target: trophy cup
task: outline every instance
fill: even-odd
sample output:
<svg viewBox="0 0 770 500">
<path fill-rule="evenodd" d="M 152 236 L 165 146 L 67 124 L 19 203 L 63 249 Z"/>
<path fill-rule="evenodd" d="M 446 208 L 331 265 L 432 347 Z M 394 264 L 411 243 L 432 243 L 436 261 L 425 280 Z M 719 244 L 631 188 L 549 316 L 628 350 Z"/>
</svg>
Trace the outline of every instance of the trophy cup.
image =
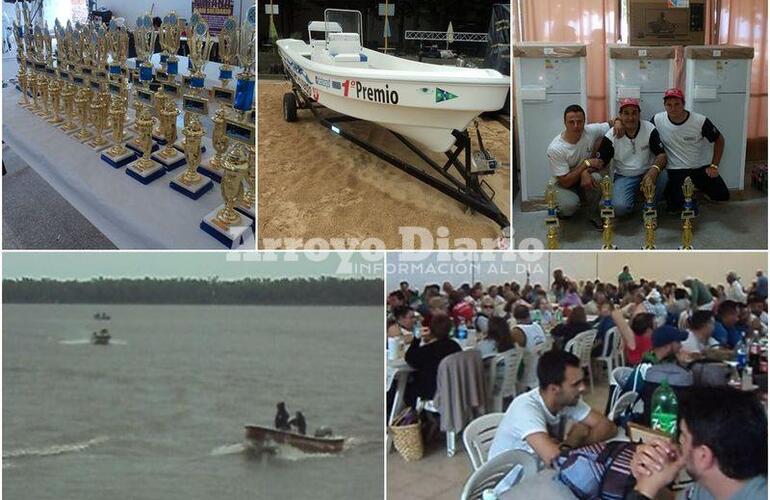
<svg viewBox="0 0 770 500">
<path fill-rule="evenodd" d="M 167 171 L 171 171 L 185 164 L 185 155 L 174 147 L 177 135 L 177 131 L 176 122 L 179 112 L 173 100 L 169 99 L 165 101 L 165 106 L 161 111 L 160 121 L 164 136 L 166 140 L 164 148 L 152 156 L 152 159 L 161 164 L 165 167 Z"/>
<path fill-rule="evenodd" d="M 107 49 L 106 38 L 103 25 L 99 24 L 92 29 L 90 33 L 91 41 L 91 61 L 92 65 L 91 69 L 90 87 L 93 92 L 99 93 L 105 90 L 108 75 L 104 68 L 106 67 L 108 54 Z"/>
<path fill-rule="evenodd" d="M 16 14 L 17 19 L 13 23 L 13 33 L 17 48 L 17 55 L 16 57 L 18 65 L 18 82 L 17 89 L 24 93 L 22 85 L 22 80 L 26 80 L 26 58 L 23 33 L 23 28 L 21 27 L 20 10 L 17 3 Z M 24 103 L 27 102 L 25 97 Z M 27 85 L 25 81 L 23 85 Z"/>
<path fill-rule="evenodd" d="M 235 143 L 227 154 L 224 163 L 224 173 L 221 184 L 221 192 L 224 203 L 206 215 L 200 223 L 200 227 L 227 247 L 233 249 L 244 242 L 244 233 L 250 231 L 251 219 L 243 216 L 235 209 L 235 205 L 242 196 L 243 188 L 243 179 L 248 169 L 248 153 L 246 145 L 242 143 Z"/>
<path fill-rule="evenodd" d="M 245 177 L 246 181 L 246 185 L 238 204 L 234 208 L 251 219 L 251 223 L 252 231 L 255 231 L 255 210 L 256 206 L 255 175 L 255 158 L 256 148 L 252 145 L 247 147 L 248 155 L 248 168 Z"/>
<path fill-rule="evenodd" d="M 148 87 L 149 83 L 153 77 L 153 67 L 151 59 L 157 34 L 152 28 L 152 21 L 148 13 L 137 19 L 137 27 L 134 34 L 137 54 L 136 64 L 139 71 L 139 81 L 134 83 L 134 102 L 137 118 L 142 112 L 145 106 L 151 106 L 153 99 L 153 93 Z M 143 151 L 144 140 L 139 132 L 137 120 L 134 128 L 139 134 L 133 141 L 127 144 L 128 147 L 141 154 Z M 157 150 L 158 144 L 152 144 L 153 151 Z M 152 139 L 152 129 L 151 131 L 151 141 Z"/>
<path fill-rule="evenodd" d="M 695 217 L 694 202 L 692 198 L 694 193 L 694 185 L 690 177 L 686 177 L 682 187 L 683 194 L 685 199 L 684 204 L 684 209 L 681 214 L 681 218 L 684 222 L 682 228 L 682 245 L 678 248 L 681 250 L 693 250 L 692 242 L 693 236 L 693 225 L 692 221 Z"/>
<path fill-rule="evenodd" d="M 210 178 L 217 183 L 221 182 L 223 168 L 224 154 L 226 153 L 228 145 L 228 139 L 225 133 L 225 109 L 221 108 L 216 111 L 212 121 L 214 125 L 212 132 L 212 141 L 215 152 L 214 156 L 210 159 L 206 165 L 202 165 L 198 168 L 198 172 Z"/>
<path fill-rule="evenodd" d="M 74 97 L 76 93 L 75 85 L 71 84 L 65 83 L 61 95 L 64 104 L 65 116 L 66 118 L 64 122 L 59 128 L 63 131 L 68 134 L 78 129 L 73 120 L 73 111 Z"/>
<path fill-rule="evenodd" d="M 109 108 L 108 109 L 109 97 L 107 93 L 96 93 L 90 107 L 94 121 L 95 137 L 87 143 L 93 150 L 100 151 L 110 146 L 110 142 L 104 137 L 104 131 L 107 124 Z"/>
<path fill-rule="evenodd" d="M 47 21 L 43 24 L 43 31 L 42 35 L 45 52 L 45 72 L 50 76 L 56 76 L 56 71 L 53 65 L 53 57 L 52 40 L 48 26 Z"/>
<path fill-rule="evenodd" d="M 612 181 L 609 175 L 605 175 L 601 181 L 602 197 L 602 205 L 600 213 L 603 223 L 602 239 L 603 243 L 602 249 L 607 250 L 614 250 L 618 248 L 612 243 L 613 237 L 613 231 L 612 220 L 615 216 L 612 204 Z"/>
<path fill-rule="evenodd" d="M 136 160 L 136 152 L 125 147 L 124 142 L 126 140 L 124 136 L 124 129 L 127 109 L 125 100 L 119 95 L 113 96 L 109 113 L 111 122 L 113 146 L 101 154 L 101 159 L 114 168 L 120 168 L 135 160 Z"/>
<path fill-rule="evenodd" d="M 28 95 L 27 93 L 28 91 L 27 85 L 28 81 L 26 71 L 22 70 L 20 65 L 18 77 L 19 85 L 22 94 L 22 98 L 18 102 L 19 106 L 26 108 L 29 106 Z"/>
<path fill-rule="evenodd" d="M 251 112 L 254 100 L 255 82 L 255 76 L 252 70 L 255 62 L 256 6 L 251 6 L 247 13 L 247 18 L 238 31 L 238 60 L 243 70 L 237 77 L 236 89 L 233 113 L 226 118 L 226 127 L 225 132 L 228 138 L 250 144 L 255 142 L 254 132 L 255 128 L 255 121 L 254 116 Z"/>
<path fill-rule="evenodd" d="M 61 124 L 63 120 L 60 114 L 60 109 L 61 103 L 60 98 L 61 88 L 61 84 L 56 78 L 52 78 L 49 87 L 49 92 L 51 99 L 53 114 L 47 121 L 52 124 L 56 125 Z"/>
<path fill-rule="evenodd" d="M 75 139 L 81 142 L 85 142 L 91 139 L 93 135 L 88 128 L 88 114 L 90 98 L 88 89 L 81 87 L 76 94 L 74 101 L 77 107 L 80 123 L 80 127 L 77 132 L 73 136 Z"/>
<path fill-rule="evenodd" d="M 50 115 L 48 104 L 48 86 L 49 82 L 47 77 L 43 73 L 39 73 L 37 78 L 38 82 L 38 90 L 40 94 L 40 98 L 42 106 L 36 113 L 39 116 L 43 118 L 48 118 Z"/>
<path fill-rule="evenodd" d="M 559 249 L 559 221 L 557 215 L 557 209 L 556 192 L 554 180 L 550 179 L 547 185 L 545 193 L 545 199 L 547 207 L 547 215 L 545 221 L 547 231 L 546 235 L 547 241 L 547 249 Z"/>
<path fill-rule="evenodd" d="M 141 157 L 129 164 L 126 168 L 126 174 L 143 184 L 148 184 L 162 176 L 165 175 L 166 171 L 163 165 L 157 163 L 151 157 L 153 146 L 152 134 L 153 122 L 149 107 L 143 107 L 136 121 L 138 132 L 138 136 L 142 143 L 141 153 Z"/>
<path fill-rule="evenodd" d="M 184 195 L 194 200 L 199 198 L 205 193 L 210 190 L 213 185 L 212 180 L 199 174 L 196 169 L 200 163 L 201 157 L 201 140 L 205 133 L 196 114 L 192 114 L 188 124 L 182 132 L 185 138 L 183 142 L 187 164 L 185 171 L 175 179 L 170 182 L 170 187 Z"/>
<path fill-rule="evenodd" d="M 655 204 L 655 183 L 649 178 L 645 178 L 642 183 L 641 189 L 645 199 L 643 210 L 643 219 L 645 230 L 645 242 L 642 249 L 647 250 L 653 250 L 656 248 L 655 243 L 655 232 L 657 228 L 657 212 Z"/>
<path fill-rule="evenodd" d="M 35 114 L 39 111 L 40 107 L 38 99 L 38 75 L 32 70 L 27 77 L 28 85 L 31 91 L 32 103 L 27 109 Z"/>
<path fill-rule="evenodd" d="M 84 87 L 87 85 L 85 76 L 83 72 L 85 66 L 83 58 L 84 56 L 84 39 L 83 41 L 84 34 L 82 25 L 77 21 L 74 30 L 68 23 L 69 36 L 72 42 L 72 56 L 69 64 L 69 68 L 72 73 L 71 77 L 73 83 L 79 87 Z"/>
<path fill-rule="evenodd" d="M 153 95 L 153 106 L 157 122 L 156 126 L 153 130 L 153 139 L 160 145 L 165 145 L 167 142 L 165 134 L 165 127 L 163 123 L 162 113 L 166 106 L 166 104 L 171 98 L 165 93 L 162 85 L 161 84 Z"/>
<path fill-rule="evenodd" d="M 55 22 L 54 30 L 57 43 L 57 62 L 56 67 L 59 78 L 63 85 L 70 81 L 70 72 L 69 68 L 72 50 L 71 44 L 72 40 L 71 34 L 68 34 L 57 18 Z"/>
<path fill-rule="evenodd" d="M 218 36 L 219 44 L 219 54 L 222 61 L 219 73 L 219 79 L 222 85 L 213 87 L 213 98 L 221 103 L 221 107 L 231 106 L 235 97 L 235 93 L 232 89 L 228 88 L 229 82 L 232 78 L 232 64 L 234 59 L 235 51 L 238 47 L 238 24 L 235 17 L 231 16 L 226 19 L 222 29 Z"/>
<path fill-rule="evenodd" d="M 203 70 L 208 60 L 212 46 L 207 22 L 201 18 L 196 11 L 191 18 L 191 24 L 192 32 L 188 34 L 188 43 L 190 50 L 189 57 L 189 61 L 192 66 L 192 72 L 190 78 L 190 93 L 183 96 L 183 109 L 185 112 L 185 127 L 189 119 L 188 113 L 195 113 L 201 115 L 208 115 L 208 99 L 202 95 L 202 89 L 205 89 L 205 75 Z"/>
<path fill-rule="evenodd" d="M 179 86 L 176 81 L 176 77 L 178 74 L 178 59 L 176 54 L 179 50 L 182 24 L 175 12 L 172 11 L 169 15 L 165 16 L 162 23 L 160 31 L 160 43 L 166 53 L 167 57 L 165 61 L 164 71 L 159 73 L 157 78 L 161 83 L 161 87 L 175 98 L 179 97 L 180 93 Z M 163 54 L 161 58 L 163 61 Z"/>
</svg>

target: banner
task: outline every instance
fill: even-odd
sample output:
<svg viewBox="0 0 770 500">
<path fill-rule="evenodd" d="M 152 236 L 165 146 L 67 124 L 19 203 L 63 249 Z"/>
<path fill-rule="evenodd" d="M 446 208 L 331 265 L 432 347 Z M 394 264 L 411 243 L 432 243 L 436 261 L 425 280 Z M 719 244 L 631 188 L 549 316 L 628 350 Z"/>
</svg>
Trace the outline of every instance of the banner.
<svg viewBox="0 0 770 500">
<path fill-rule="evenodd" d="M 232 0 L 192 0 L 192 11 L 198 10 L 201 16 L 205 19 L 209 26 L 210 33 L 215 36 L 221 31 L 226 19 L 233 14 L 233 5 Z"/>
</svg>

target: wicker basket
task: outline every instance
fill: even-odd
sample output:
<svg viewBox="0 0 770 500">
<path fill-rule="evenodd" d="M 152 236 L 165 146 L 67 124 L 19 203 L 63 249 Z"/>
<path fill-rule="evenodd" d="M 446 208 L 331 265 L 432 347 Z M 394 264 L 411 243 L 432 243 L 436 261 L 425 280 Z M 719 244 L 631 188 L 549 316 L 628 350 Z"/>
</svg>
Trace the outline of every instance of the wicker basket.
<svg viewBox="0 0 770 500">
<path fill-rule="evenodd" d="M 413 424 L 400 426 L 391 426 L 390 429 L 392 433 L 393 441 L 396 449 L 405 461 L 410 462 L 420 460 L 423 456 L 423 444 L 421 430 L 421 424 L 419 421 Z"/>
</svg>

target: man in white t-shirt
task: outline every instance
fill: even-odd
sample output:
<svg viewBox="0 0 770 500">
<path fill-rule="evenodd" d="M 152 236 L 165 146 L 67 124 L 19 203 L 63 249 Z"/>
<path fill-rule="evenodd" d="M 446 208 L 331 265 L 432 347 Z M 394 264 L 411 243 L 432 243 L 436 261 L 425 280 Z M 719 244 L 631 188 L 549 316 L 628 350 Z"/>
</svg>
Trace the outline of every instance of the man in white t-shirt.
<svg viewBox="0 0 770 500">
<path fill-rule="evenodd" d="M 565 130 L 552 140 L 547 150 L 551 174 L 555 179 L 556 194 L 559 216 L 569 217 L 575 214 L 581 205 L 581 199 L 596 213 L 593 222 L 595 228 L 601 231 L 601 224 L 598 219 L 599 201 L 601 194 L 599 183 L 601 179 L 599 172 L 603 166 L 602 162 L 592 153 L 595 145 L 610 129 L 611 124 L 605 122 L 585 125 L 585 111 L 578 105 L 570 105 L 565 109 L 564 116 Z M 618 135 L 621 121 L 617 120 Z"/>
<path fill-rule="evenodd" d="M 729 286 L 725 294 L 725 298 L 739 303 L 746 304 L 748 296 L 744 290 L 739 277 L 733 270 L 727 274 L 726 279 Z"/>
<path fill-rule="evenodd" d="M 540 358 L 537 368 L 539 387 L 520 395 L 513 400 L 500 423 L 489 451 L 489 459 L 507 450 L 519 449 L 538 456 L 544 464 L 550 465 L 553 459 L 559 455 L 561 447 L 576 447 L 611 439 L 617 432 L 617 427 L 603 415 L 586 404 L 580 397 L 585 390 L 584 374 L 578 358 L 569 352 L 555 350 L 544 353 Z M 568 421 L 575 422 L 565 439 L 565 429 Z"/>
<path fill-rule="evenodd" d="M 689 176 L 697 189 L 705 193 L 713 201 L 728 201 L 729 191 L 724 181 L 719 174 L 719 164 L 723 153 L 725 141 L 719 131 L 708 118 L 698 113 L 687 111 L 684 107 L 685 102 L 683 92 L 675 87 L 664 92 L 664 104 L 666 111 L 658 113 L 653 117 L 652 121 L 663 143 L 668 159 L 667 169 L 669 178 L 665 193 L 668 212 L 677 212 L 682 210 L 684 203 L 682 188 L 685 178 Z"/>
<path fill-rule="evenodd" d="M 623 137 L 614 137 L 614 131 L 608 131 L 603 138 L 598 149 L 598 158 L 607 167 L 612 159 L 614 168 L 612 201 L 616 216 L 628 215 L 633 209 L 637 194 L 644 180 L 649 178 L 655 187 L 655 197 L 658 201 L 662 198 L 668 178 L 666 170 L 667 157 L 657 131 L 651 122 L 639 120 L 641 111 L 638 99 L 626 98 L 619 101 L 619 114 L 624 131 Z"/>
<path fill-rule="evenodd" d="M 687 339 L 681 342 L 681 351 L 686 354 L 695 353 L 702 354 L 708 349 L 712 347 L 716 347 L 720 344 L 711 337 L 714 329 L 714 321 L 711 311 L 699 311 L 694 311 L 688 321 L 687 330 L 688 335 Z"/>
</svg>

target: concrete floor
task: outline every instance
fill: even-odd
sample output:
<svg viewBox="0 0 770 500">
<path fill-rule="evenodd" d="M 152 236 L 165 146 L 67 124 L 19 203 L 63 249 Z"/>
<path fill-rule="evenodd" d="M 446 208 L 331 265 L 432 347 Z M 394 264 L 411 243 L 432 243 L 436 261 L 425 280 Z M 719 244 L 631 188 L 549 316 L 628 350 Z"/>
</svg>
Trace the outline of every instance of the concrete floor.
<svg viewBox="0 0 770 500">
<path fill-rule="evenodd" d="M 424 458 L 419 461 L 410 463 L 403 460 L 396 450 L 392 450 L 387 455 L 387 500 L 455 500 L 459 498 L 466 481 L 472 472 L 472 466 L 463 446 L 461 437 L 459 437 L 454 457 L 448 458 L 446 452 L 445 435 L 441 434 L 440 440 L 426 445 Z M 594 379 L 595 387 L 592 393 L 589 388 L 583 398 L 585 402 L 598 411 L 604 414 L 608 391 L 607 373 L 602 373 L 596 364 Z"/>
<path fill-rule="evenodd" d="M 697 249 L 721 249 L 766 250 L 768 246 L 768 208 L 767 195 L 750 187 L 742 194 L 741 199 L 722 203 L 711 202 L 703 198 L 699 199 L 700 214 L 694 221 L 693 246 Z M 591 226 L 585 210 L 581 210 L 574 217 L 560 222 L 560 249 L 602 249 L 602 234 Z M 545 211 L 522 212 L 520 194 L 517 190 L 513 207 L 514 249 L 524 238 L 535 238 L 545 242 Z M 632 216 L 615 219 L 613 243 L 621 250 L 639 250 L 644 243 L 644 230 L 640 205 Z M 656 248 L 661 249 L 677 249 L 681 242 L 681 232 L 682 222 L 678 214 L 666 214 L 664 210 L 659 210 L 658 228 L 656 232 Z"/>
<path fill-rule="evenodd" d="M 34 249 L 116 249 L 115 245 L 95 227 L 29 166 L 20 159 L 8 146 L 3 145 L 3 162 L 7 171 L 2 180 L 3 202 L 2 246 L 7 250 Z"/>
</svg>

